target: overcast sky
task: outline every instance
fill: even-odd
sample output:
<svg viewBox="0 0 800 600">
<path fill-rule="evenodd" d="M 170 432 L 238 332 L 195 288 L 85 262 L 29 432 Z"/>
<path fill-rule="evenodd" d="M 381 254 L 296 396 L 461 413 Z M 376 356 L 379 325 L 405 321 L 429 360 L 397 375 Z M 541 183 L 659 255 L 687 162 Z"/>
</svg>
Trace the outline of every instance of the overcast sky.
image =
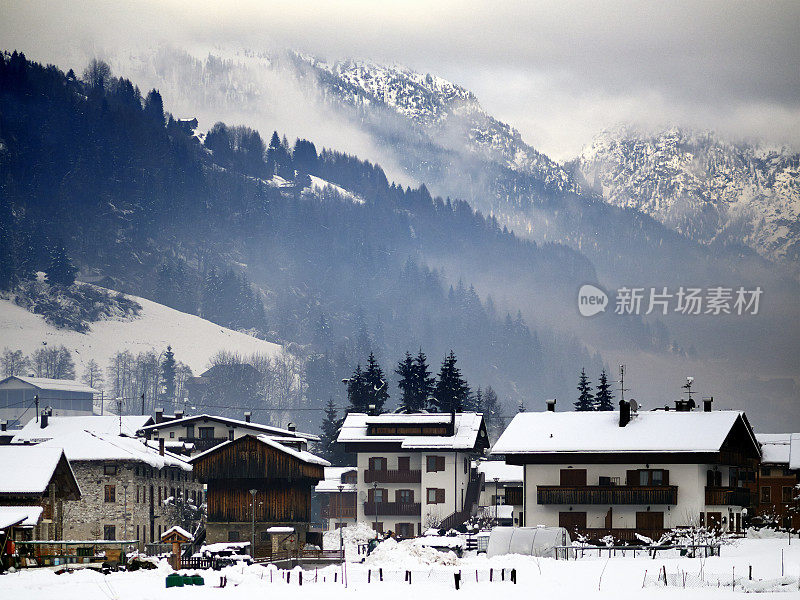
<svg viewBox="0 0 800 600">
<path fill-rule="evenodd" d="M 637 122 L 653 128 L 674 123 L 715 129 L 733 137 L 758 137 L 770 143 L 800 145 L 800 2 L 658 2 L 633 4 L 626 2 L 451 2 L 447 1 L 393 2 L 386 0 L 299 2 L 148 1 L 122 2 L 3 1 L 0 5 L 0 46 L 24 51 L 32 58 L 65 66 L 105 52 L 146 50 L 165 42 L 195 50 L 217 45 L 268 50 L 292 48 L 329 58 L 363 58 L 406 65 L 450 79 L 474 91 L 488 112 L 518 128 L 527 142 L 557 159 L 571 158 L 599 130 L 620 122 Z"/>
</svg>

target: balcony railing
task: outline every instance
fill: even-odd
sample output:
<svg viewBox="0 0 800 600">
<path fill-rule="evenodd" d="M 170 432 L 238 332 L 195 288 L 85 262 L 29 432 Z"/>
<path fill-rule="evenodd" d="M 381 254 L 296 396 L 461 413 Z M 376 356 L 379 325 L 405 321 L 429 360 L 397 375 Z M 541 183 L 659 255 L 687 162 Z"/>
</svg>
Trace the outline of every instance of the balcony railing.
<svg viewBox="0 0 800 600">
<path fill-rule="evenodd" d="M 705 486 L 705 504 L 712 506 L 728 505 L 741 506 L 750 506 L 750 490 L 746 488 L 730 487 L 713 487 Z"/>
<path fill-rule="evenodd" d="M 364 479 L 365 483 L 371 483 L 375 482 L 382 483 L 421 483 L 421 470 L 366 470 L 364 473 Z"/>
<path fill-rule="evenodd" d="M 208 450 L 224 442 L 229 441 L 229 437 L 219 438 L 211 438 L 207 437 L 203 438 L 197 437 L 192 438 L 180 437 L 177 439 L 180 441 L 194 444 L 196 452 L 202 452 Z"/>
<path fill-rule="evenodd" d="M 323 506 L 321 509 L 321 516 L 324 518 L 330 518 L 355 519 L 357 516 L 355 506 L 345 506 L 341 507 L 337 506 Z"/>
<path fill-rule="evenodd" d="M 537 504 L 591 504 L 609 505 L 620 504 L 624 505 L 645 504 L 677 505 L 677 486 L 549 486 L 537 486 Z"/>
<path fill-rule="evenodd" d="M 611 535 L 617 540 L 625 542 L 634 542 L 641 541 L 636 536 L 637 532 L 640 536 L 645 536 L 657 541 L 666 533 L 666 529 L 623 528 L 622 528 L 586 528 L 578 531 L 592 540 L 599 540 L 607 535 Z M 569 535 L 574 535 L 571 530 Z"/>
<path fill-rule="evenodd" d="M 421 516 L 421 503 L 404 503 L 394 502 L 384 503 L 364 502 L 363 506 L 366 519 L 374 519 L 377 511 L 378 520 L 383 516 Z"/>
<path fill-rule="evenodd" d="M 522 505 L 523 501 L 523 489 L 520 487 L 505 487 L 504 505 Z"/>
</svg>

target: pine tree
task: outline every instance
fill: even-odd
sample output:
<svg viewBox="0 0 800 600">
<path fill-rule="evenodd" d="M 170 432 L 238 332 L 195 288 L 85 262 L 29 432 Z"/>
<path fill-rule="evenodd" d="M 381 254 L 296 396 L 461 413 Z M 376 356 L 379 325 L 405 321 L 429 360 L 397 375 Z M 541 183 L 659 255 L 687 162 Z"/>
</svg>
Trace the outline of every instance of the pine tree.
<svg viewBox="0 0 800 600">
<path fill-rule="evenodd" d="M 496 393 L 491 387 L 487 387 L 483 395 L 483 411 L 484 419 L 490 439 L 496 440 L 503 428 L 502 409 Z"/>
<path fill-rule="evenodd" d="M 582 370 L 579 383 L 577 388 L 579 392 L 579 398 L 574 404 L 576 411 L 589 411 L 594 410 L 594 397 L 591 391 L 591 386 L 585 373 L 585 369 Z"/>
<path fill-rule="evenodd" d="M 62 243 L 58 243 L 50 250 L 50 261 L 46 273 L 46 279 L 49 283 L 64 286 L 71 286 L 75 281 L 75 277 L 78 270 L 73 264 L 70 259 Z"/>
<path fill-rule="evenodd" d="M 456 365 L 457 359 L 451 349 L 450 354 L 445 358 L 442 364 L 434 392 L 435 407 L 440 412 L 461 412 L 470 401 L 471 391 L 466 381 L 461 375 L 460 369 Z"/>
<path fill-rule="evenodd" d="M 348 455 L 344 450 L 343 444 L 337 442 L 338 435 L 343 421 L 343 419 L 338 418 L 338 412 L 334 404 L 333 400 L 329 398 L 325 408 L 325 415 L 322 422 L 320 439 L 316 444 L 316 449 L 319 454 L 335 466 L 345 466 L 348 459 Z"/>
<path fill-rule="evenodd" d="M 607 375 L 604 368 L 601 373 L 597 387 L 597 391 L 595 395 L 595 410 L 604 411 L 610 411 L 614 410 L 612 386 L 607 379 Z"/>
<path fill-rule="evenodd" d="M 367 367 L 364 372 L 364 378 L 369 399 L 368 405 L 374 405 L 377 413 L 382 412 L 385 404 L 389 397 L 388 390 L 388 385 L 385 379 L 383 372 L 374 355 L 371 351 L 368 358 Z"/>
<path fill-rule="evenodd" d="M 172 407 L 176 400 L 175 396 L 176 388 L 176 363 L 171 346 L 168 345 L 161 363 L 161 387 L 159 397 L 162 406 L 167 407 Z"/>
<path fill-rule="evenodd" d="M 395 372 L 399 377 L 398 386 L 401 390 L 400 407 L 404 412 L 416 412 L 420 408 L 416 406 L 415 383 L 415 375 L 414 360 L 409 352 L 406 352 L 404 358 L 399 362 Z"/>
<path fill-rule="evenodd" d="M 425 353 L 420 349 L 414 361 L 414 372 L 416 404 L 420 410 L 426 410 L 433 407 L 430 399 L 432 398 L 436 382 L 429 369 Z"/>
<path fill-rule="evenodd" d="M 364 373 L 359 363 L 355 370 L 347 382 L 347 391 L 350 407 L 348 412 L 355 412 L 364 413 L 368 412 L 368 408 L 370 403 L 370 397 L 367 390 L 367 386 Z"/>
</svg>

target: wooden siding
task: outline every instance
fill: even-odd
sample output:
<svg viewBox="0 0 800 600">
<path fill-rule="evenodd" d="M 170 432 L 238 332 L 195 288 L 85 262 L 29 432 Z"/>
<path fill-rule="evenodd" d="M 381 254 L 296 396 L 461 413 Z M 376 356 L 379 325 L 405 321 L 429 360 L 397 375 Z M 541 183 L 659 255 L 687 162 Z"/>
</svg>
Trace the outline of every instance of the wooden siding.
<svg viewBox="0 0 800 600">
<path fill-rule="evenodd" d="M 250 489 L 256 489 L 255 501 L 256 505 L 255 522 L 308 522 L 310 515 L 310 506 L 311 484 L 302 482 L 287 483 L 275 481 L 267 482 L 263 480 L 243 480 L 235 482 L 222 480 L 211 480 L 208 484 L 207 504 L 208 508 L 208 520 L 212 522 L 250 522 L 252 518 Z"/>
<path fill-rule="evenodd" d="M 419 517 L 421 514 L 421 503 L 409 503 L 387 502 L 380 503 L 368 502 L 363 503 L 365 519 L 374 521 L 376 517 L 376 506 L 377 510 L 378 521 L 381 517 L 392 516 L 415 516 Z"/>
<path fill-rule="evenodd" d="M 257 479 L 284 480 L 294 481 L 303 479 L 315 483 L 324 478 L 324 471 L 321 465 L 303 462 L 296 457 L 260 442 L 257 438 L 247 435 L 192 460 L 195 474 L 204 484 L 211 480 Z"/>
</svg>

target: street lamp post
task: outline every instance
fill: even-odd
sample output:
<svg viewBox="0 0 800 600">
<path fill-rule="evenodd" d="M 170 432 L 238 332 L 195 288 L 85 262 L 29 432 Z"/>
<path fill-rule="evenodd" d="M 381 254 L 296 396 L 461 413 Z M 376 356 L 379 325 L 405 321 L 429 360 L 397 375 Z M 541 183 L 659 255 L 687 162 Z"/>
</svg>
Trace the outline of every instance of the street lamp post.
<svg viewBox="0 0 800 600">
<path fill-rule="evenodd" d="M 342 524 L 341 520 L 342 516 L 343 506 L 342 500 L 343 500 L 342 494 L 344 486 L 341 482 L 338 486 L 339 492 L 339 508 L 338 515 L 339 519 L 340 545 L 340 552 L 343 557 L 343 539 Z"/>
<path fill-rule="evenodd" d="M 373 486 L 374 493 L 373 494 L 373 499 L 375 506 L 375 522 L 376 540 L 378 537 L 378 508 L 377 493 L 377 489 L 378 483 L 374 481 Z"/>
<path fill-rule="evenodd" d="M 249 491 L 251 495 L 252 500 L 251 509 L 251 554 L 253 559 L 255 559 L 255 498 L 257 490 L 255 489 L 250 489 Z"/>
</svg>

